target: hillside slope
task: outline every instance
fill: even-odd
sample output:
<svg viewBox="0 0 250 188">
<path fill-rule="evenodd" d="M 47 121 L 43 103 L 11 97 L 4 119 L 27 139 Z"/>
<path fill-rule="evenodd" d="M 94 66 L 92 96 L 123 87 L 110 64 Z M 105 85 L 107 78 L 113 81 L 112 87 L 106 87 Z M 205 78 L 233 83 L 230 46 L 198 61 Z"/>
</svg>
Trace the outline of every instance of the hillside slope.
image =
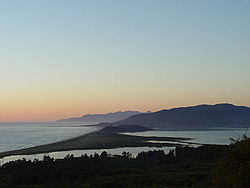
<svg viewBox="0 0 250 188">
<path fill-rule="evenodd" d="M 56 122 L 68 122 L 72 123 L 77 122 L 89 124 L 95 124 L 103 122 L 113 122 L 121 120 L 129 117 L 133 115 L 139 114 L 142 112 L 136 111 L 125 111 L 123 112 L 120 111 L 116 112 L 112 112 L 104 114 L 87 114 L 81 117 L 77 117 L 65 119 L 59 120 Z"/>
<path fill-rule="evenodd" d="M 145 126 L 150 127 L 157 127 L 161 126 L 169 128 L 198 128 L 221 127 L 248 127 L 250 124 L 250 108 L 243 106 L 236 106 L 231 104 L 223 103 L 224 104 L 208 105 L 201 105 L 189 107 L 173 108 L 174 109 L 164 110 L 152 113 L 142 114 L 135 115 L 121 121 L 115 122 L 115 125 L 119 125 L 128 124 Z"/>
</svg>

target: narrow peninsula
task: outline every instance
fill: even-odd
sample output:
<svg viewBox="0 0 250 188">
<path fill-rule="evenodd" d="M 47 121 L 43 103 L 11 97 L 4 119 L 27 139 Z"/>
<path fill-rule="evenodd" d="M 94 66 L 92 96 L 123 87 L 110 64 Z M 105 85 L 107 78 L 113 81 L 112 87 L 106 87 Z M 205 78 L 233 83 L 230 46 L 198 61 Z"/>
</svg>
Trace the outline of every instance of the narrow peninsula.
<svg viewBox="0 0 250 188">
<path fill-rule="evenodd" d="M 97 149 L 108 149 L 126 147 L 142 147 L 146 146 L 151 147 L 173 147 L 178 146 L 189 143 L 188 141 L 192 138 L 170 137 L 154 137 L 156 136 L 151 137 L 137 136 L 122 134 L 120 133 L 133 132 L 138 132 L 149 131 L 154 130 L 150 128 L 134 125 L 121 125 L 115 127 L 111 126 L 105 127 L 100 130 L 81 136 L 70 139 L 48 144 L 22 149 L 4 152 L 0 153 L 0 158 L 13 155 L 24 155 L 33 154 L 46 153 L 60 151 L 78 150 Z M 149 142 L 153 140 L 155 142 Z"/>
</svg>

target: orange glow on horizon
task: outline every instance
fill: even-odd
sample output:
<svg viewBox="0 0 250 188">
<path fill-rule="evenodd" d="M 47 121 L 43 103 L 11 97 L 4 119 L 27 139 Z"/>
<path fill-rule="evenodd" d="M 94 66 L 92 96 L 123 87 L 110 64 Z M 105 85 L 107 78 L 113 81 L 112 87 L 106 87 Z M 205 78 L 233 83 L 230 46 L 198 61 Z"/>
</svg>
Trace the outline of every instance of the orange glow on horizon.
<svg viewBox="0 0 250 188">
<path fill-rule="evenodd" d="M 185 105 L 175 103 L 179 105 L 171 104 L 149 104 L 151 103 L 145 104 L 139 104 L 137 103 L 133 105 L 126 104 L 120 105 L 114 104 L 108 104 L 102 103 L 104 104 L 88 105 L 83 103 L 82 104 L 65 104 L 55 105 L 29 104 L 17 106 L 12 106 L 8 108 L 6 106 L 0 110 L 0 122 L 52 122 L 61 119 L 73 117 L 78 117 L 82 116 L 86 114 L 98 114 L 111 112 L 131 110 L 135 110 L 143 112 L 150 110 L 151 112 L 158 111 L 164 109 L 168 109 L 177 107 L 192 106 L 202 104 L 212 104 L 221 103 L 221 100 L 213 103 L 197 103 L 183 104 Z M 233 103 L 236 105 L 243 105 L 241 104 L 237 104 Z"/>
</svg>

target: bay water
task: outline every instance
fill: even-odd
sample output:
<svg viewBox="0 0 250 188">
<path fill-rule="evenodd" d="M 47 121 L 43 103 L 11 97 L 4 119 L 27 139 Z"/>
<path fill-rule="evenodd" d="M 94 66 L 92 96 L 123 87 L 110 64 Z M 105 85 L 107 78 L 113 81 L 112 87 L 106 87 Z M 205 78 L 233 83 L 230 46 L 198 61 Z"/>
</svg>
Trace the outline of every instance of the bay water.
<svg viewBox="0 0 250 188">
<path fill-rule="evenodd" d="M 53 122 L 39 123 L 0 123 L 0 152 L 8 151 L 18 149 L 26 148 L 30 147 L 54 142 L 71 138 L 89 133 L 97 130 L 97 127 L 91 127 L 81 126 L 81 124 L 74 124 L 73 126 L 67 123 L 57 123 Z M 218 129 L 198 130 L 181 131 L 181 130 L 176 131 L 163 129 L 159 129 L 152 131 L 141 132 L 133 133 L 124 133 L 129 135 L 146 136 L 173 137 L 191 138 L 193 139 L 188 141 L 189 142 L 205 144 L 230 144 L 230 137 L 235 139 L 239 138 L 244 134 L 250 135 L 246 129 L 242 128 L 216 128 Z M 124 148 L 105 149 L 91 150 L 79 150 L 63 151 L 47 153 L 32 155 L 20 155 L 4 157 L 4 158 L 0 160 L 0 165 L 7 162 L 14 160 L 25 158 L 28 160 L 38 159 L 42 159 L 44 155 L 49 155 L 55 159 L 64 158 L 67 154 L 72 154 L 77 157 L 78 157 L 85 153 L 89 155 L 96 153 L 100 154 L 101 152 L 106 151 L 111 154 L 120 154 L 124 151 L 129 152 L 135 157 L 139 152 L 153 150 L 162 150 L 166 153 L 168 153 L 170 149 L 175 149 L 172 147 L 126 147 Z"/>
</svg>

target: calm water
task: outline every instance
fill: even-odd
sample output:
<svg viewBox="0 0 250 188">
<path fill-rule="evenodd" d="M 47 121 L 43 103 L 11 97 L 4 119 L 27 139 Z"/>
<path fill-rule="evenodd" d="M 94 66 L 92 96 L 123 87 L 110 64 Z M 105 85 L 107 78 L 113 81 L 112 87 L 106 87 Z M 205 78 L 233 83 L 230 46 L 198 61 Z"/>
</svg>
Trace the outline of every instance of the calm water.
<svg viewBox="0 0 250 188">
<path fill-rule="evenodd" d="M 228 138 L 235 138 L 241 137 L 245 132 L 249 136 L 250 136 L 250 132 L 248 130 L 247 133 L 245 128 L 237 128 L 233 129 L 231 128 L 225 129 L 221 129 L 217 128 L 219 129 L 214 129 L 203 131 L 172 131 L 162 130 L 150 131 L 135 133 L 124 133 L 129 135 L 146 136 L 150 136 L 169 137 L 179 137 L 190 138 L 194 139 L 187 142 L 191 142 L 196 143 L 211 144 L 230 144 L 230 139 Z"/>
<path fill-rule="evenodd" d="M 143 151 L 162 150 L 166 153 L 168 153 L 171 149 L 175 149 L 175 147 L 160 147 L 162 148 L 156 147 L 123 147 L 125 148 L 106 149 L 85 150 L 76 150 L 57 152 L 45 153 L 41 154 L 29 155 L 17 155 L 5 157 L 2 159 L 0 159 L 0 165 L 8 162 L 11 161 L 26 158 L 24 159 L 31 160 L 37 159 L 42 160 L 44 155 L 49 155 L 49 156 L 54 158 L 55 159 L 59 159 L 63 158 L 67 155 L 69 154 L 71 155 L 72 153 L 75 157 L 79 157 L 83 154 L 87 154 L 88 155 L 92 154 L 93 155 L 96 153 L 100 154 L 104 151 L 105 151 L 113 155 L 117 155 L 115 154 L 121 155 L 123 151 L 125 151 L 131 153 L 134 158 L 138 153 L 139 153 Z"/>
<path fill-rule="evenodd" d="M 97 129 L 94 127 L 69 127 L 69 125 L 65 123 L 18 123 L 6 124 L 0 123 L 0 152 L 3 151 L 11 150 L 29 147 L 53 142 L 74 137 L 88 133 Z M 246 129 L 215 129 L 217 130 L 195 131 L 175 131 L 159 130 L 142 132 L 134 133 L 126 133 L 124 134 L 143 136 L 152 136 L 171 137 L 175 137 L 194 138 L 190 142 L 196 143 L 213 144 L 230 144 L 230 137 L 236 138 L 242 136 L 242 134 L 246 133 Z M 59 152 L 55 152 L 33 155 L 21 155 L 5 157 L 4 159 L 1 159 L 0 164 L 10 161 L 24 158 L 32 160 L 36 158 L 38 159 L 42 159 L 44 155 L 48 154 L 56 159 L 65 157 L 68 154 L 72 154 L 75 156 L 80 156 L 83 154 L 87 153 L 88 155 L 96 153 L 100 154 L 102 151 L 106 151 L 112 154 L 120 154 L 124 151 L 129 152 L 135 157 L 139 152 L 153 150 L 164 150 L 166 154 L 173 147 L 164 147 L 160 148 L 152 147 L 127 147 L 125 148 L 108 149 L 94 150 L 76 150 Z M 250 136 L 249 131 L 246 135 Z"/>
<path fill-rule="evenodd" d="M 74 127 L 70 127 L 70 125 L 66 123 L 0 123 L 0 152 L 12 150 L 25 148 L 54 142 L 61 140 L 67 139 L 85 134 L 97 129 L 94 127 L 75 127 L 78 125 L 74 124 Z"/>
</svg>

